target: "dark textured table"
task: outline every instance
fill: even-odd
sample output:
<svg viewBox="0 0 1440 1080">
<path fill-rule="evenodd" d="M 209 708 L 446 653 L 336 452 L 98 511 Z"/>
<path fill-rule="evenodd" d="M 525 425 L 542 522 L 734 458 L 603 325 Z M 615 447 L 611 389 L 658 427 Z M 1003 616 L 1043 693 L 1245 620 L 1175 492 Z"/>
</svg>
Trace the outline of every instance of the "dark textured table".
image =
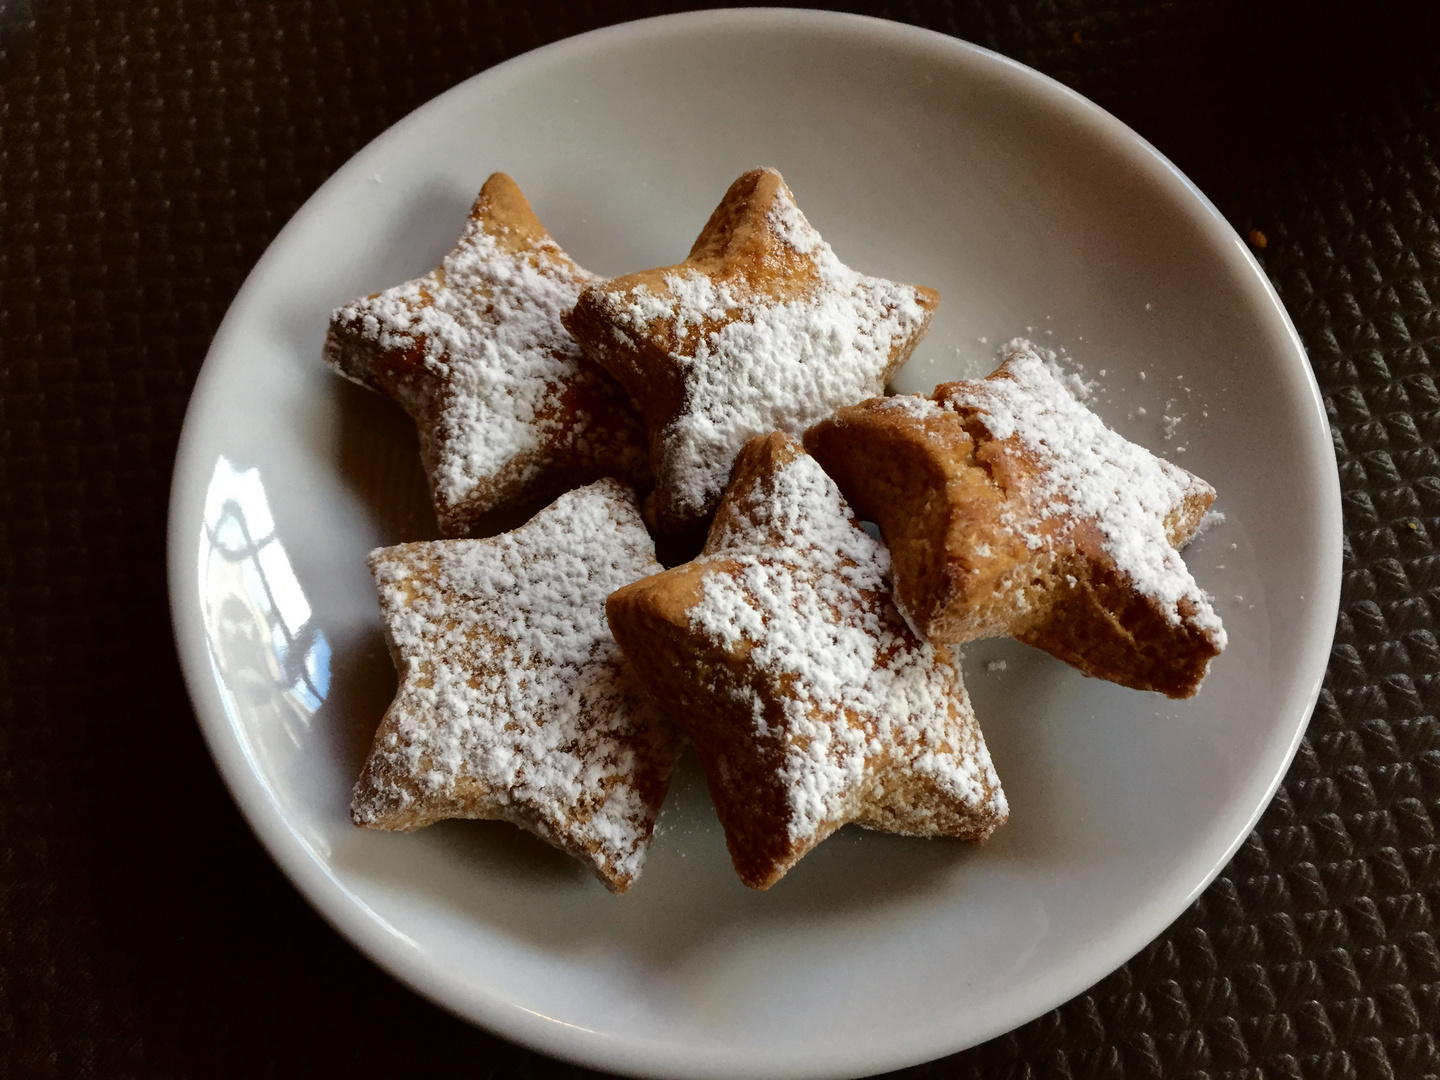
<svg viewBox="0 0 1440 1080">
<path fill-rule="evenodd" d="M 413 996 L 338 939 L 279 875 L 238 816 L 204 750 L 184 694 L 169 632 L 163 561 L 167 483 L 187 395 L 220 317 L 266 244 L 312 191 L 365 142 L 428 98 L 491 64 L 566 35 L 671 9 L 656 4 L 576 0 L 381 3 L 376 0 L 96 0 L 92 3 L 0 1 L 0 774 L 0 1077 L 572 1076 L 582 1074 L 472 1029 Z M 963 37 L 1040 68 L 1109 108 L 1174 159 L 1254 245 L 1306 343 L 1334 425 L 1346 514 L 1345 587 L 1330 671 L 1307 738 L 1274 803 L 1230 866 L 1170 931 L 1090 992 L 999 1040 L 903 1076 L 1240 1076 L 1339 1080 L 1440 1075 L 1440 845 L 1440 643 L 1440 453 L 1440 5 L 1360 5 L 1340 17 L 1300 2 L 1076 0 L 917 2 L 853 7 Z"/>
</svg>

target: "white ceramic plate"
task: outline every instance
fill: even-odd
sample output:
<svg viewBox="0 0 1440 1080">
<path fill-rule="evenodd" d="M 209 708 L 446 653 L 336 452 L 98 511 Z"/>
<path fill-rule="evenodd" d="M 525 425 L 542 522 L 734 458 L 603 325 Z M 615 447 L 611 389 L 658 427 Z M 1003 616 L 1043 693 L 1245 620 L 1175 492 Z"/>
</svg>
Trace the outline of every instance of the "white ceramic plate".
<svg viewBox="0 0 1440 1080">
<path fill-rule="evenodd" d="M 1266 278 L 1215 209 L 1160 155 L 1112 117 L 1036 72 L 944 36 L 885 22 L 821 13 L 726 11 L 663 18 L 584 35 L 521 57 L 465 82 L 395 125 L 329 180 L 276 239 L 241 291 L 219 331 L 191 401 L 173 485 L 169 560 L 176 637 L 199 720 L 224 777 L 255 831 L 300 890 L 352 942 L 424 996 L 496 1032 L 558 1056 L 617 1071 L 666 1076 L 832 1076 L 868 1073 L 933 1058 L 1002 1033 L 1086 989 L 1163 931 L 1225 863 L 1269 800 L 1296 746 L 1321 683 L 1338 602 L 1341 527 L 1337 475 L 1324 414 L 1302 347 Z M 1070 352 L 1098 382 L 1097 409 L 1121 431 L 1213 481 L 1226 517 L 1186 557 L 1226 619 L 1231 641 L 1197 698 L 1181 704 L 1097 682 L 1013 643 L 984 643 L 966 651 L 967 679 L 1012 807 L 1012 820 L 984 848 L 842 830 L 767 893 L 748 892 L 733 875 L 702 780 L 688 764 L 666 806 L 644 876 L 629 896 L 611 897 L 579 865 L 505 824 L 451 823 L 406 836 L 362 832 L 347 822 L 348 793 L 394 683 L 363 558 L 373 546 L 434 536 L 413 430 L 397 408 L 330 375 L 318 358 L 329 311 L 340 302 L 429 270 L 452 244 L 478 186 L 493 169 L 514 175 L 555 237 L 586 267 L 613 274 L 679 261 L 730 181 L 756 163 L 780 167 L 809 217 L 851 266 L 941 290 L 935 325 L 897 384 L 904 391 L 989 371 L 997 344 L 1019 333 Z"/>
</svg>

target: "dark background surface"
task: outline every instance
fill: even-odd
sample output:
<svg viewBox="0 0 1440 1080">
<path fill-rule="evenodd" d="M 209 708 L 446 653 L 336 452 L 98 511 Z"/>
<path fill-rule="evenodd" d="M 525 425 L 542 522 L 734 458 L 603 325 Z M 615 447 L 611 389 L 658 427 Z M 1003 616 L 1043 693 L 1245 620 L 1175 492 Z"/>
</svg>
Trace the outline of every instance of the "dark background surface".
<svg viewBox="0 0 1440 1080">
<path fill-rule="evenodd" d="M 497 62 L 565 35 L 679 8 L 600 0 L 381 3 L 376 0 L 0 2 L 0 946 L 0 1077 L 582 1076 L 471 1028 L 414 997 L 341 941 L 279 875 L 238 816 L 204 750 L 182 688 L 169 630 L 163 564 L 167 485 L 187 395 L 221 315 L 266 244 L 313 190 L 364 143 L 436 93 Z M 1042 69 L 1110 109 L 1171 157 L 1250 236 L 1304 338 L 1331 413 L 1344 493 L 1347 537 L 1343 602 L 1330 672 L 1307 738 L 1276 800 L 1226 872 L 1164 936 L 1090 992 L 992 1044 L 901 1074 L 908 1077 L 1300 1077 L 1316 1079 L 1440 1076 L 1440 846 L 1440 647 L 1434 634 L 1440 610 L 1440 389 L 1440 21 L 1435 3 L 1366 4 L 1338 14 L 1300 2 L 971 0 L 852 6 L 962 37 Z"/>
</svg>

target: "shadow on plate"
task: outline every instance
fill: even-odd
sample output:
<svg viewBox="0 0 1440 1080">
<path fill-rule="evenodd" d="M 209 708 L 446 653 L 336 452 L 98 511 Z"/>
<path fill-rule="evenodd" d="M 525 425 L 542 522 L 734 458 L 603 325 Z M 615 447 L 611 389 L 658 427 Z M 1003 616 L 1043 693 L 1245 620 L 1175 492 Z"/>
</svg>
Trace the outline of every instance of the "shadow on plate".
<svg viewBox="0 0 1440 1080">
<path fill-rule="evenodd" d="M 557 955 L 613 949 L 652 969 L 683 965 L 731 933 L 768 928 L 778 932 L 807 920 L 811 922 L 888 914 L 917 899 L 938 893 L 977 852 L 976 846 L 957 841 L 926 841 L 846 827 L 827 839 L 766 893 L 751 891 L 736 878 L 696 758 L 688 751 L 677 773 L 640 881 L 625 897 L 610 896 L 583 865 L 516 827 L 496 822 L 444 822 L 406 837 L 388 837 L 374 845 L 366 836 L 336 849 L 337 870 L 369 879 L 387 892 L 402 891 L 458 913 L 463 919 Z M 952 883 L 942 889 L 950 899 L 957 893 Z"/>
<path fill-rule="evenodd" d="M 993 756 L 1012 803 L 1012 820 L 984 847 L 958 841 L 905 838 L 848 826 L 829 837 L 766 893 L 749 891 L 736 877 L 696 757 L 688 750 L 679 766 L 639 883 L 624 897 L 610 896 L 582 864 L 508 823 L 452 821 L 402 836 L 351 832 L 333 849 L 337 871 L 373 882 L 383 893 L 402 893 L 456 913 L 462 919 L 555 955 L 613 949 L 650 968 L 663 969 L 694 961 L 734 932 L 786 932 L 800 924 L 836 926 L 866 918 L 901 918 L 909 908 L 963 896 L 966 865 L 979 858 L 1018 864 L 1100 856 L 1108 842 L 1104 828 L 1064 810 L 1085 770 L 1069 768 L 1040 718 L 1067 714 L 1060 704 L 1097 686 L 1035 651 L 1011 642 L 987 642 L 968 652 L 965 667 Z M 319 729 L 351 776 L 357 776 L 376 726 L 394 693 L 394 678 L 378 625 L 372 634 L 338 645 L 332 696 Z"/>
</svg>

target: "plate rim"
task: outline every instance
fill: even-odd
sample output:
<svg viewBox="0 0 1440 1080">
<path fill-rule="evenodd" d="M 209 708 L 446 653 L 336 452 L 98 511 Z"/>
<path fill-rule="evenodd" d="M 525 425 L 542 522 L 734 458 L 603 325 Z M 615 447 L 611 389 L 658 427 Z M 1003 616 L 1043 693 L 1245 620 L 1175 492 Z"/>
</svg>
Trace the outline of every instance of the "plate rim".
<svg viewBox="0 0 1440 1080">
<path fill-rule="evenodd" d="M 1307 352 L 1273 285 L 1248 247 L 1204 193 L 1155 147 L 1106 110 L 1050 76 L 981 46 L 936 31 L 870 16 L 792 8 L 737 8 L 677 13 L 616 24 L 554 42 L 501 62 L 463 80 L 395 121 L 337 168 L 309 197 L 271 240 L 229 305 L 195 379 L 178 442 L 168 501 L 166 561 L 171 624 L 187 694 L 216 769 L 257 840 L 299 893 L 346 941 L 411 990 L 459 1018 L 541 1053 L 579 1064 L 632 1075 L 706 1077 L 750 1076 L 829 1077 L 862 1075 L 928 1061 L 983 1043 L 1048 1012 L 1098 983 L 1163 933 L 1229 863 L 1272 801 L 1299 747 L 1321 691 L 1339 610 L 1343 541 L 1338 465 L 1324 402 Z M 562 62 L 566 54 L 603 50 L 616 41 L 670 28 L 686 34 L 747 25 L 871 36 L 899 47 L 943 49 L 981 60 L 1031 83 L 1059 108 L 1070 107 L 1180 183 L 1201 212 L 1206 233 L 1235 244 L 1295 353 L 1329 466 L 1316 516 L 1323 523 L 1318 572 L 1322 587 L 1299 645 L 1295 687 L 1277 712 L 1302 714 L 1278 767 L 1245 823 L 1214 865 L 1179 900 L 1149 902 L 1084 963 L 1071 964 L 1019 1015 L 954 1040 L 934 1028 L 842 1062 L 823 1058 L 768 1067 L 740 1055 L 719 1060 L 678 1060 L 672 1045 L 624 1040 L 540 1014 L 459 981 L 419 960 L 402 935 L 347 888 L 294 830 L 233 732 L 195 603 L 192 505 L 206 478 L 196 452 L 198 406 L 219 365 L 211 361 L 241 335 L 239 319 L 282 244 L 355 169 L 357 160 L 448 99 L 530 67 Z"/>
</svg>

